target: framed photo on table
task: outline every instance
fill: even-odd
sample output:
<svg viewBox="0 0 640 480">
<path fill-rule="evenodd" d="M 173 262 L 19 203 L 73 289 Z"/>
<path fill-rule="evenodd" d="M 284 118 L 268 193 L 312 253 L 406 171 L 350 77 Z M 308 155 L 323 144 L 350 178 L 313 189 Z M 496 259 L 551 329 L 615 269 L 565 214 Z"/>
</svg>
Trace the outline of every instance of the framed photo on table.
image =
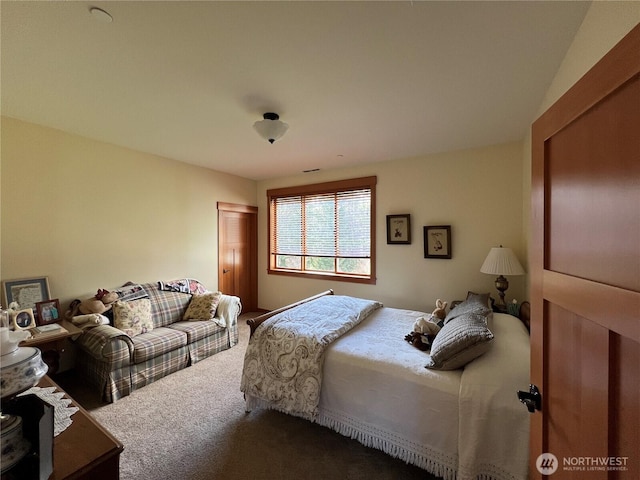
<svg viewBox="0 0 640 480">
<path fill-rule="evenodd" d="M 411 239 L 410 214 L 401 214 L 399 215 L 387 215 L 386 219 L 387 223 L 387 244 L 411 244 Z"/>
<path fill-rule="evenodd" d="M 29 308 L 10 312 L 11 313 L 12 325 L 15 330 L 27 330 L 35 327 L 36 323 L 34 317 L 33 310 Z"/>
<path fill-rule="evenodd" d="M 451 228 L 450 224 L 445 226 L 424 226 L 424 258 L 452 259 L 451 240 Z"/>
<path fill-rule="evenodd" d="M 37 325 L 41 326 L 53 323 L 57 323 L 60 319 L 60 307 L 58 299 L 53 299 L 36 303 L 37 321 Z"/>
<path fill-rule="evenodd" d="M 48 281 L 48 277 L 37 277 L 33 278 L 3 281 L 3 291 L 4 301 L 3 305 L 9 307 L 12 302 L 17 302 L 20 310 L 29 308 L 36 312 L 36 303 L 44 301 L 50 300 L 50 294 Z"/>
</svg>

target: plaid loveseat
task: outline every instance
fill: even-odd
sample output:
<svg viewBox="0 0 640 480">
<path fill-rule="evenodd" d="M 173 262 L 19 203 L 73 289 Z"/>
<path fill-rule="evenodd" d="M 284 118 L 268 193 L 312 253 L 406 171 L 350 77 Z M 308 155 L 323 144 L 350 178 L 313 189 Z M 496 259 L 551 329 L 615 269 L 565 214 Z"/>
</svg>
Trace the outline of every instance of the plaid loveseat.
<svg viewBox="0 0 640 480">
<path fill-rule="evenodd" d="M 76 368 L 89 384 L 98 389 L 104 401 L 113 402 L 150 383 L 237 344 L 238 340 L 237 319 L 241 309 L 240 298 L 222 294 L 215 316 L 223 321 L 215 322 L 210 320 L 196 321 L 181 321 L 191 299 L 192 294 L 173 291 L 160 290 L 157 283 L 142 284 L 151 302 L 151 311 L 154 327 L 151 331 L 131 337 L 111 325 L 101 325 L 86 330 L 76 339 L 77 351 Z M 223 328 L 219 323 L 226 324 Z"/>
</svg>

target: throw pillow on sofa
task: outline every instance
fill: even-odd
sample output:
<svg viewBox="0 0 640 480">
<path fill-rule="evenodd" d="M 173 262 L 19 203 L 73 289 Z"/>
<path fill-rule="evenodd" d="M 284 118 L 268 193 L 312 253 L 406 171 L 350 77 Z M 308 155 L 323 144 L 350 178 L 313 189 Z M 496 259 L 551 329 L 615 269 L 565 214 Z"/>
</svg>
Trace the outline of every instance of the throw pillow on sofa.
<svg viewBox="0 0 640 480">
<path fill-rule="evenodd" d="M 183 320 L 213 320 L 221 299 L 221 292 L 211 292 L 201 295 L 193 294 L 188 307 L 183 317 Z"/>
<path fill-rule="evenodd" d="M 151 301 L 147 298 L 128 301 L 117 301 L 113 304 L 114 322 L 114 326 L 122 331 L 131 337 L 151 331 L 154 327 L 151 312 Z"/>
</svg>

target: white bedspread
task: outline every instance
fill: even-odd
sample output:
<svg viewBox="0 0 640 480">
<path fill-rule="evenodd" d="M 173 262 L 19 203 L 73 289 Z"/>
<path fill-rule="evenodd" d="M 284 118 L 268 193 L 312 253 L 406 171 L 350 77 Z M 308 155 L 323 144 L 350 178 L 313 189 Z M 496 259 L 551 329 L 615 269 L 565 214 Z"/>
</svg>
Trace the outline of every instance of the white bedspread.
<svg viewBox="0 0 640 480">
<path fill-rule="evenodd" d="M 466 366 L 464 370 L 448 371 L 424 369 L 427 353 L 417 349 L 404 340 L 404 335 L 410 332 L 414 323 L 424 312 L 384 308 L 374 312 L 353 329 L 336 340 L 326 349 L 323 380 L 316 421 L 362 443 L 422 468 L 447 480 L 467 480 L 479 478 L 510 480 L 527 478 L 529 414 L 517 398 L 516 391 L 527 387 L 529 376 L 529 340 L 525 327 L 514 317 L 495 313 L 490 327 L 495 337 L 491 350 Z M 259 407 L 279 408 L 269 403 L 247 395 L 247 408 Z"/>
<path fill-rule="evenodd" d="M 412 331 L 413 324 L 424 312 L 385 308 L 374 313 L 350 332 L 333 343 L 325 355 L 325 370 L 319 409 L 318 422 L 371 447 L 377 448 L 444 478 L 454 479 L 458 461 L 458 398 L 462 371 L 437 371 L 424 368 L 427 353 L 419 350 L 404 340 L 404 335 Z"/>
<path fill-rule="evenodd" d="M 467 365 L 463 371 L 460 394 L 460 434 L 458 480 L 481 478 L 510 479 L 526 479 L 528 468 L 529 429 L 530 415 L 527 409 L 517 398 L 517 390 L 526 390 L 529 384 L 530 346 L 528 332 L 522 323 L 510 315 L 495 313 L 488 326 L 494 334 L 494 344 L 488 352 Z"/>
</svg>

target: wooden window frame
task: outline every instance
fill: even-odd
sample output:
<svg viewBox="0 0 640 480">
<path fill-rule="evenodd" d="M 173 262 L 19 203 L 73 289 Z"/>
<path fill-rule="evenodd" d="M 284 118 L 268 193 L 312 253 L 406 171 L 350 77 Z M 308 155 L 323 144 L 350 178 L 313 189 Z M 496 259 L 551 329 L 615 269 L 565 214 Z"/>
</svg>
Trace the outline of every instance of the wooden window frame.
<svg viewBox="0 0 640 480">
<path fill-rule="evenodd" d="M 268 239 L 267 244 L 268 274 L 307 278 L 332 280 L 364 284 L 376 284 L 376 278 L 376 196 L 377 176 L 371 176 L 352 179 L 273 189 L 267 190 L 268 208 Z M 280 197 L 326 194 L 369 188 L 371 192 L 370 228 L 370 270 L 369 275 L 365 276 L 331 273 L 326 272 L 289 270 L 275 268 L 275 256 L 272 252 L 273 231 L 274 227 L 273 212 L 273 200 Z"/>
</svg>

